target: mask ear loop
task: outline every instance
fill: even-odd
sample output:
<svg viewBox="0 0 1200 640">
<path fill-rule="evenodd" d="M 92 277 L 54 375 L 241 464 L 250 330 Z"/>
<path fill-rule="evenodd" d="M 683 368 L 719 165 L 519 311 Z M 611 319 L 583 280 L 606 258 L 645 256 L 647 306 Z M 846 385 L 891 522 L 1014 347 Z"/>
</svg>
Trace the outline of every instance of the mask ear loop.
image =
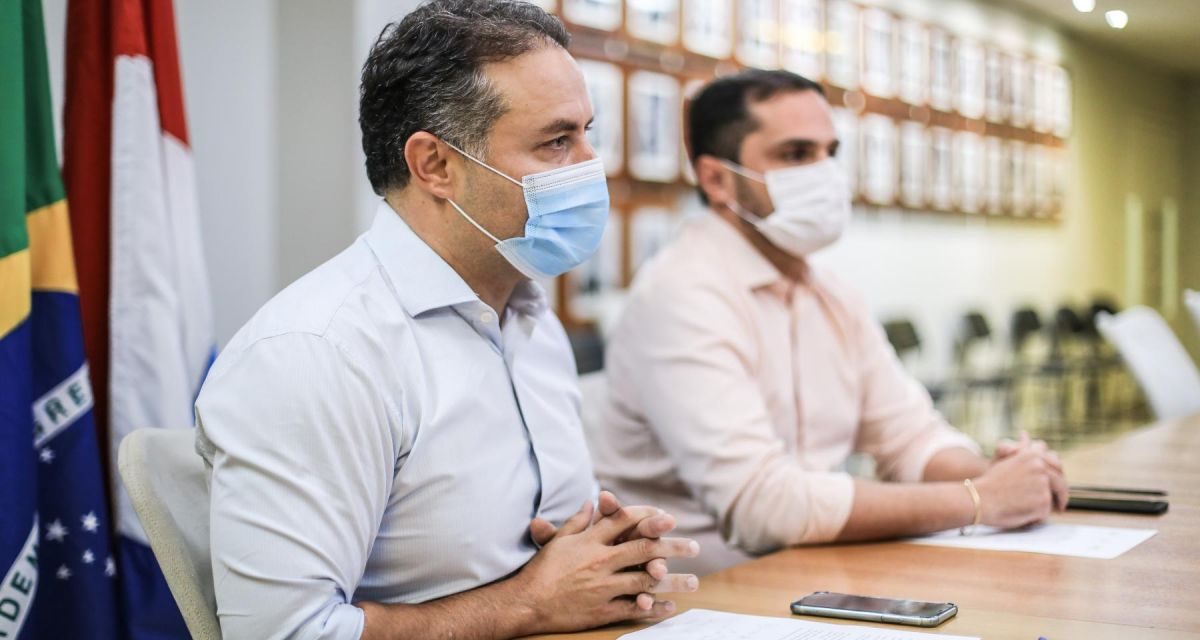
<svg viewBox="0 0 1200 640">
<path fill-rule="evenodd" d="M 503 178 L 518 186 L 523 188 L 523 183 L 494 168 L 469 154 L 453 144 L 443 139 L 442 141 L 448 146 L 467 158 Z"/>
<path fill-rule="evenodd" d="M 765 184 L 765 178 L 763 175 L 724 158 L 719 158 L 720 163 L 728 169 L 741 176 Z M 725 203 L 726 207 L 745 222 L 756 227 L 766 219 L 760 216 L 753 215 L 736 201 L 730 203 Z"/>
</svg>

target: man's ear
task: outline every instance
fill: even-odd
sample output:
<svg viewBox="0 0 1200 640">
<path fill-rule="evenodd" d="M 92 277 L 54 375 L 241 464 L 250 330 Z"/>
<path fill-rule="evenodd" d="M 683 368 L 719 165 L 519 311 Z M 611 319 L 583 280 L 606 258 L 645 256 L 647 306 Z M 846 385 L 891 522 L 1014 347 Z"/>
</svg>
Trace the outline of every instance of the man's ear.
<svg viewBox="0 0 1200 640">
<path fill-rule="evenodd" d="M 723 204 L 732 200 L 734 195 L 734 183 L 731 174 L 716 157 L 708 155 L 701 155 L 696 160 L 694 167 L 698 184 L 708 199 L 714 206 Z"/>
<path fill-rule="evenodd" d="M 433 134 L 423 131 L 419 131 L 410 136 L 404 147 L 404 157 L 410 173 L 410 183 L 433 196 L 443 199 L 450 199 L 454 197 L 454 178 L 463 172 L 461 156 Z"/>
</svg>

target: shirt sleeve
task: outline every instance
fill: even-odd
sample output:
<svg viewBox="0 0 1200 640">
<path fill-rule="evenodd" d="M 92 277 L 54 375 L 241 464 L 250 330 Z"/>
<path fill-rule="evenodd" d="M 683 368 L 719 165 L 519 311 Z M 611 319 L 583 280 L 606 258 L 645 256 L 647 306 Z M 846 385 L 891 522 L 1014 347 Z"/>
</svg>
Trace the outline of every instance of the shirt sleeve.
<svg viewBox="0 0 1200 640">
<path fill-rule="evenodd" d="M 207 382 L 197 402 L 197 448 L 211 465 L 211 555 L 218 614 L 223 635 L 230 638 L 360 638 L 364 621 L 362 611 L 350 603 L 361 578 L 388 499 L 394 474 L 397 448 L 384 400 L 372 391 L 371 381 L 332 344 L 316 334 L 287 334 L 257 341 Z"/>
<path fill-rule="evenodd" d="M 901 482 L 920 482 L 927 464 L 936 453 L 948 448 L 961 447 L 979 453 L 979 447 L 972 439 L 952 427 L 934 407 L 930 395 L 923 385 L 904 369 L 879 323 L 871 317 L 864 304 L 856 304 L 853 312 L 861 320 L 859 324 L 858 350 L 861 358 L 862 410 L 857 449 L 873 456 L 880 478 Z"/>
<path fill-rule="evenodd" d="M 790 545 L 833 540 L 847 520 L 853 498 L 853 480 L 844 473 L 806 471 L 788 449 L 773 427 L 754 370 L 756 358 L 749 318 L 740 318 L 736 306 L 719 290 L 702 286 L 674 286 L 645 295 L 628 309 L 625 355 L 631 358 L 630 365 L 621 369 L 636 379 L 627 385 L 681 477 L 703 509 L 717 518 L 723 538 L 748 553 L 763 553 Z"/>
</svg>

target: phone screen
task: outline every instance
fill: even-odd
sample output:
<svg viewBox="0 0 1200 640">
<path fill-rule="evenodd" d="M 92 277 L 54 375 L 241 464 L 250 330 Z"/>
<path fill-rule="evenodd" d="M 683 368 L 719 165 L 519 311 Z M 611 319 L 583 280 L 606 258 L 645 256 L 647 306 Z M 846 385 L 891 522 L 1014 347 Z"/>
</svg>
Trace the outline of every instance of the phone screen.
<svg viewBox="0 0 1200 640">
<path fill-rule="evenodd" d="M 868 597 L 834 593 L 817 593 L 804 597 L 800 602 L 804 605 L 843 610 L 879 613 L 926 618 L 936 617 L 948 607 L 947 603 L 936 603 L 908 600 L 902 600 Z"/>
</svg>

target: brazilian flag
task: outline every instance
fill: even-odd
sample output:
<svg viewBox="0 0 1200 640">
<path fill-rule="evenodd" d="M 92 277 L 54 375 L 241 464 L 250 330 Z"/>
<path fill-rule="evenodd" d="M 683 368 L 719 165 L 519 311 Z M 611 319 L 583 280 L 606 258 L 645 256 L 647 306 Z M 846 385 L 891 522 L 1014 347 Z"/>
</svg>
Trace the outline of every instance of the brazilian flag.
<svg viewBox="0 0 1200 640">
<path fill-rule="evenodd" d="M 113 638 L 117 637 L 116 581 L 102 468 L 92 416 L 92 398 L 83 346 L 77 284 L 67 206 L 56 157 L 41 0 L 0 0 L 0 578 L 0 638 Z"/>
</svg>

